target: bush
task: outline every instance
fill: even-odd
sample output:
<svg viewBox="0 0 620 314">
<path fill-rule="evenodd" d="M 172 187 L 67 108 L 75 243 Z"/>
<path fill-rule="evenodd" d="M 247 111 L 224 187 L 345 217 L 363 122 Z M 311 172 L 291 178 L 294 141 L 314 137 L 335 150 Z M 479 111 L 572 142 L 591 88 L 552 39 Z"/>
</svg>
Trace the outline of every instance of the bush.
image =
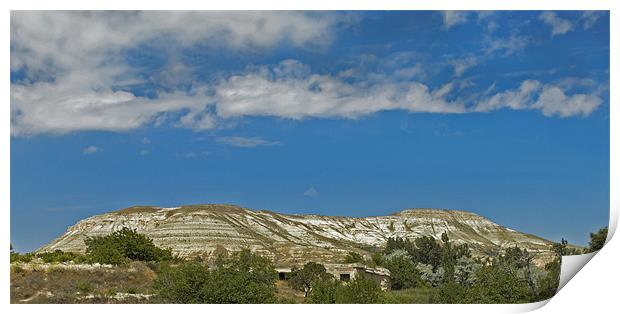
<svg viewBox="0 0 620 314">
<path fill-rule="evenodd" d="M 203 303 L 205 298 L 202 293 L 203 288 L 207 283 L 209 279 L 209 272 L 208 267 L 202 265 L 194 262 L 188 262 L 177 266 L 164 265 L 158 270 L 157 277 L 154 284 L 154 288 L 157 292 L 159 297 L 163 302 L 170 303 L 182 303 L 186 304 L 197 303 Z"/>
<path fill-rule="evenodd" d="M 124 227 L 123 228 L 109 235 L 101 237 L 89 237 L 84 241 L 87 247 L 86 252 L 91 262 L 117 265 L 125 263 L 129 260 L 150 261 L 161 261 L 170 260 L 173 258 L 171 250 L 167 249 L 162 249 L 154 245 L 151 239 L 128 228 Z"/>
<path fill-rule="evenodd" d="M 418 271 L 415 265 L 408 256 L 396 255 L 394 253 L 389 256 L 392 258 L 386 258 L 385 267 L 390 271 L 391 277 L 391 288 L 397 290 L 418 287 L 423 285 Z"/>
<path fill-rule="evenodd" d="M 239 253 L 230 257 L 226 257 L 220 258 L 216 263 L 218 267 L 211 272 L 211 279 L 203 289 L 206 303 L 249 303 L 253 304 L 262 303 L 273 303 L 277 300 L 275 296 L 276 292 L 275 282 L 277 279 L 277 273 L 269 260 L 258 255 L 252 253 L 248 250 L 244 250 Z"/>
<path fill-rule="evenodd" d="M 594 252 L 600 250 L 604 245 L 607 239 L 608 227 L 604 227 L 604 228 L 599 229 L 599 231 L 595 233 L 590 233 L 590 239 L 589 246 L 587 250 L 589 252 Z"/>
<path fill-rule="evenodd" d="M 332 277 L 332 275 L 328 273 L 323 265 L 316 263 L 312 262 L 308 262 L 301 269 L 293 268 L 289 276 L 289 285 L 293 288 L 304 292 L 306 297 L 313 287 L 315 281 Z"/>
<path fill-rule="evenodd" d="M 194 262 L 186 262 L 177 266 L 167 265 L 160 267 L 154 287 L 159 297 L 163 302 L 178 303 L 272 303 L 276 302 L 276 291 L 275 282 L 277 278 L 277 273 L 269 260 L 254 254 L 246 249 L 237 254 L 230 257 L 220 257 L 216 262 L 216 267 L 210 271 L 207 266 Z"/>
<path fill-rule="evenodd" d="M 519 276 L 517 269 L 508 265 L 501 263 L 494 264 L 480 267 L 476 273 L 476 283 L 468 290 L 467 299 L 462 301 L 470 303 L 526 303 L 532 301 L 532 296 L 527 281 Z"/>
<path fill-rule="evenodd" d="M 384 299 L 383 292 L 378 284 L 370 278 L 360 274 L 351 281 L 345 284 L 332 278 L 327 278 L 315 281 L 313 288 L 309 294 L 307 300 L 308 303 L 324 304 L 332 304 L 336 303 L 345 304 L 356 304 L 379 303 Z"/>
<path fill-rule="evenodd" d="M 40 258 L 46 263 L 61 263 L 75 260 L 76 259 L 78 255 L 74 253 L 70 252 L 64 252 L 60 250 L 56 250 L 52 252 L 45 252 L 37 254 L 36 256 Z"/>
<path fill-rule="evenodd" d="M 352 252 L 348 252 L 344 259 L 344 263 L 363 263 L 364 261 L 363 257 L 359 253 L 351 251 Z"/>
<path fill-rule="evenodd" d="M 10 246 L 10 263 L 15 263 L 20 262 L 27 263 L 31 261 L 34 257 L 34 254 L 32 253 L 21 254 L 17 252 L 15 252 L 11 244 Z"/>
<path fill-rule="evenodd" d="M 336 303 L 353 304 L 364 304 L 379 303 L 382 298 L 382 291 L 379 285 L 372 279 L 361 274 L 359 274 L 351 281 L 336 290 Z"/>
</svg>

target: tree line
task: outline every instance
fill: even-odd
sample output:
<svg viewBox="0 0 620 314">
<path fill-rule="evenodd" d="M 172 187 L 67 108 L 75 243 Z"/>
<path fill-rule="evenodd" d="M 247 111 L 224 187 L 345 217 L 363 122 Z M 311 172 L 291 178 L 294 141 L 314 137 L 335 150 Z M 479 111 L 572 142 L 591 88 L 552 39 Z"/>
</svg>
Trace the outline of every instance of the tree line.
<svg viewBox="0 0 620 314">
<path fill-rule="evenodd" d="M 304 294 L 305 303 L 389 303 L 400 302 L 396 297 L 401 292 L 414 294 L 422 291 L 426 293 L 421 301 L 427 303 L 523 303 L 547 299 L 554 295 L 558 286 L 561 256 L 580 253 L 563 239 L 552 247 L 557 256 L 543 267 L 533 265 L 531 253 L 516 246 L 506 249 L 504 253 L 492 258 L 473 257 L 468 245 L 453 243 L 445 232 L 439 241 L 429 235 L 410 240 L 397 237 L 388 239 L 387 244 L 368 258 L 351 251 L 344 259 L 344 263 L 364 263 L 369 267 L 386 267 L 390 272 L 391 291 L 383 291 L 376 281 L 361 274 L 345 284 L 329 274 L 323 265 L 313 262 L 294 268 L 286 278 L 286 284 Z M 271 261 L 248 250 L 230 253 L 224 250 L 218 251 L 213 261 L 189 260 L 175 257 L 170 250 L 157 247 L 151 239 L 131 229 L 124 228 L 106 236 L 86 238 L 85 242 L 87 249 L 84 255 L 57 250 L 52 252 L 21 254 L 14 252 L 11 246 L 11 262 L 26 262 L 38 257 L 47 263 L 63 262 L 113 264 L 120 265 L 132 261 L 141 261 L 150 263 L 157 273 L 152 287 L 156 293 L 154 302 L 173 303 L 261 303 L 292 302 L 278 297 L 276 283 L 278 276 Z M 585 251 L 592 252 L 601 249 L 607 236 L 607 227 L 590 234 L 591 241 Z"/>
</svg>

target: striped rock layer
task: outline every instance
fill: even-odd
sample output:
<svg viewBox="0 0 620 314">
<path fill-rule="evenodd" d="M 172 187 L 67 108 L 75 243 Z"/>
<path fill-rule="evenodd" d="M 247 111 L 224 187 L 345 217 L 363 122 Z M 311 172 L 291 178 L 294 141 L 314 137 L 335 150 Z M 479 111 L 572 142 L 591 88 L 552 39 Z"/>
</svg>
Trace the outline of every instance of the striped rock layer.
<svg viewBox="0 0 620 314">
<path fill-rule="evenodd" d="M 493 256 L 512 246 L 516 245 L 532 253 L 537 264 L 541 264 L 552 258 L 551 242 L 536 236 L 515 231 L 497 224 L 474 213 L 452 210 L 422 209 L 409 209 L 385 216 L 363 217 L 350 217 L 307 215 L 289 215 L 259 210 L 253 210 L 236 206 L 211 204 L 166 208 L 146 206 L 136 206 L 82 220 L 67 230 L 61 237 L 42 247 L 37 251 L 52 251 L 58 249 L 65 251 L 84 252 L 86 248 L 84 242 L 87 237 L 107 235 L 126 226 L 151 237 L 156 245 L 166 248 L 183 257 L 201 256 L 209 258 L 217 247 L 232 251 L 248 248 L 272 259 L 277 265 L 294 265 L 312 261 L 327 263 L 340 262 L 349 251 L 355 251 L 364 255 L 375 249 L 384 245 L 389 237 L 398 237 L 412 239 L 422 236 L 431 236 L 439 240 L 444 231 L 454 243 L 467 243 L 476 256 Z"/>
</svg>

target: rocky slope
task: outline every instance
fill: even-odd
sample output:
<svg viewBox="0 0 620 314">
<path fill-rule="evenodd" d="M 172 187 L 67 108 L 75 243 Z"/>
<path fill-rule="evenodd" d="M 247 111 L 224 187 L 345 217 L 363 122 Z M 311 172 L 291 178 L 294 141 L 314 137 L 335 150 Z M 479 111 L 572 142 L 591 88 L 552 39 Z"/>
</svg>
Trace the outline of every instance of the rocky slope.
<svg viewBox="0 0 620 314">
<path fill-rule="evenodd" d="M 172 208 L 138 206 L 84 219 L 68 229 L 64 235 L 38 250 L 41 251 L 61 250 L 79 252 L 85 251 L 84 239 L 89 236 L 99 236 L 108 234 L 125 226 L 132 228 L 152 238 L 157 245 L 169 248 L 181 256 L 208 256 L 218 247 L 233 250 L 249 248 L 272 258 L 277 265 L 288 265 L 302 263 L 310 260 L 324 262 L 338 262 L 349 250 L 367 254 L 372 248 L 383 246 L 389 237 L 415 238 L 424 235 L 429 235 L 439 239 L 443 232 L 447 232 L 451 240 L 460 243 L 468 243 L 476 255 L 493 255 L 510 246 L 517 245 L 535 254 L 535 261 L 542 263 L 552 256 L 550 241 L 506 228 L 470 212 L 432 209 L 410 209 L 386 216 L 367 217 L 361 218 L 311 215 L 288 215 L 265 211 L 257 211 L 230 205 L 194 205 Z"/>
</svg>

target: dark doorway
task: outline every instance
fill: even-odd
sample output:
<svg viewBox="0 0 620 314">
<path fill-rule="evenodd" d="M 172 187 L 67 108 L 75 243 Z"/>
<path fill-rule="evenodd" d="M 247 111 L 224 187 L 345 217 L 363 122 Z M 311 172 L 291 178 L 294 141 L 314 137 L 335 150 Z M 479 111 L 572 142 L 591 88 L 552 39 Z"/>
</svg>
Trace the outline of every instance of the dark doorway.
<svg viewBox="0 0 620 314">
<path fill-rule="evenodd" d="M 278 275 L 279 280 L 286 280 L 286 272 L 279 272 Z"/>
<path fill-rule="evenodd" d="M 340 281 L 342 281 L 346 282 L 350 281 L 351 277 L 350 279 L 350 274 L 340 274 Z"/>
</svg>

